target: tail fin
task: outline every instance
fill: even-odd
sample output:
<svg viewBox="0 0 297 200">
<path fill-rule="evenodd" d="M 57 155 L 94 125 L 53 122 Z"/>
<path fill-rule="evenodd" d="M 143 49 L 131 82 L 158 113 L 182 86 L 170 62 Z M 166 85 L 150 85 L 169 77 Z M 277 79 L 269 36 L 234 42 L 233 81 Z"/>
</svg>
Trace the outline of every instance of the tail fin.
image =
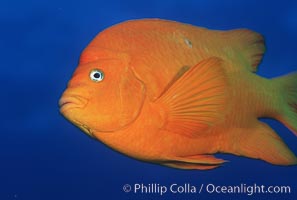
<svg viewBox="0 0 297 200">
<path fill-rule="evenodd" d="M 281 115 L 278 118 L 279 122 L 280 121 L 286 126 L 297 136 L 297 72 L 294 72 L 294 73 L 273 79 L 275 83 L 281 86 L 281 91 L 283 95 L 284 99 L 284 103 Z"/>
</svg>

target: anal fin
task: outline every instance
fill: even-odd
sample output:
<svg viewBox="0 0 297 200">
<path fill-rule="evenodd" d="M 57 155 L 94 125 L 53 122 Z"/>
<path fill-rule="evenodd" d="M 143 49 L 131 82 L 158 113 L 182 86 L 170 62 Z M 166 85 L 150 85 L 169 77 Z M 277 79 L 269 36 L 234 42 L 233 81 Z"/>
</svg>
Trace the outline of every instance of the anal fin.
<svg viewBox="0 0 297 200">
<path fill-rule="evenodd" d="M 277 134 L 265 123 L 259 122 L 255 128 L 243 131 L 240 135 L 234 137 L 231 143 L 231 149 L 226 149 L 231 153 L 252 158 L 265 160 L 267 162 L 277 165 L 293 165 L 297 164 L 297 159 L 294 154 Z"/>
</svg>

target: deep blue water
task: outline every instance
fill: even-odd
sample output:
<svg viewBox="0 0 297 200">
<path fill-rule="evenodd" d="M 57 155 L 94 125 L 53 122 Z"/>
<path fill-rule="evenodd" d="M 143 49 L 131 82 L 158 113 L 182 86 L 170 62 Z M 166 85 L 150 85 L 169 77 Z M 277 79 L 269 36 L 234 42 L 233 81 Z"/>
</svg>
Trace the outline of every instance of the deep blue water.
<svg viewBox="0 0 297 200">
<path fill-rule="evenodd" d="M 258 72 L 261 76 L 272 77 L 288 73 L 297 69 L 296 59 L 297 53 L 297 3 L 289 0 L 261 2 L 257 0 L 241 1 L 198 0 L 134 1 L 95 1 L 88 0 L 80 1 L 52 0 L 47 3 L 40 1 L 11 1 L 5 0 L 0 2 L 0 51 L 1 61 L 0 84 L 1 89 L 0 171 L 0 199 L 43 200 L 54 200 L 67 199 L 71 200 L 134 199 L 270 199 L 297 199 L 297 166 L 289 167 L 273 166 L 262 161 L 228 155 L 219 156 L 232 161 L 217 169 L 208 171 L 183 171 L 137 161 L 115 152 L 98 142 L 88 137 L 59 114 L 57 102 L 73 72 L 76 67 L 80 53 L 98 32 L 116 23 L 130 19 L 150 17 L 175 20 L 215 29 L 249 28 L 263 34 L 266 40 L 267 51 Z M 257 194 L 250 196 L 246 194 L 210 194 L 204 191 L 200 194 L 172 194 L 168 192 L 162 196 L 155 194 L 126 193 L 122 191 L 123 184 L 155 183 L 169 187 L 173 182 L 182 185 L 189 183 L 199 188 L 200 184 L 229 185 L 252 184 L 265 185 L 287 185 L 291 187 L 291 194 Z M 296 154 L 297 152 L 297 138 L 284 126 L 273 120 L 266 120 L 279 134 Z"/>
</svg>

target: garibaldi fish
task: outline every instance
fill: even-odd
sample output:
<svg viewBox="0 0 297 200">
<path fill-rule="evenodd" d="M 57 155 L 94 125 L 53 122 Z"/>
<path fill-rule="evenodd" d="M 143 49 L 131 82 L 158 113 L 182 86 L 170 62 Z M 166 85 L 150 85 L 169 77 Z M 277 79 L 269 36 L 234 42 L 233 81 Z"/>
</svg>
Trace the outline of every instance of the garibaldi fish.
<svg viewBox="0 0 297 200">
<path fill-rule="evenodd" d="M 59 102 L 60 106 L 60 112 L 70 121 L 90 136 L 99 140 L 113 149 L 134 158 L 171 167 L 185 169 L 211 169 L 222 165 L 225 161 L 214 156 L 218 152 L 258 159 L 277 165 L 297 165 L 297 158 L 272 128 L 257 119 L 263 117 L 274 118 L 282 123 L 297 135 L 297 72 L 271 79 L 264 78 L 255 74 L 265 51 L 264 38 L 258 33 L 245 29 L 239 29 L 227 31 L 211 30 L 177 22 L 157 19 L 144 19 L 128 21 L 113 26 L 98 34 L 82 53 L 79 64 Z"/>
</svg>

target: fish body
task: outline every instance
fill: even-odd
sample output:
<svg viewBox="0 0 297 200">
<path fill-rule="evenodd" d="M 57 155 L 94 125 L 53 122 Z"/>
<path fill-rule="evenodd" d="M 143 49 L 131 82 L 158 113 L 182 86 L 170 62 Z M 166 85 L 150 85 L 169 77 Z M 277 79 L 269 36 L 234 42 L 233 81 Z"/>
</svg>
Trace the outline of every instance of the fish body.
<svg viewBox="0 0 297 200">
<path fill-rule="evenodd" d="M 267 124 L 260 122 L 257 118 L 266 117 L 274 118 L 285 124 L 293 133 L 297 135 L 297 73 L 273 79 L 266 79 L 255 74 L 265 51 L 264 39 L 261 35 L 252 31 L 245 29 L 226 31 L 217 31 L 172 21 L 153 19 L 127 21 L 111 27 L 99 33 L 82 53 L 79 64 L 63 95 L 60 100 L 60 110 L 63 115 L 89 135 L 99 140 L 117 151 L 137 159 L 177 168 L 186 169 L 211 169 L 222 165 L 225 161 L 212 155 L 220 152 L 264 160 L 270 163 L 280 165 L 292 165 L 297 163 L 295 155 L 282 140 Z"/>
</svg>

